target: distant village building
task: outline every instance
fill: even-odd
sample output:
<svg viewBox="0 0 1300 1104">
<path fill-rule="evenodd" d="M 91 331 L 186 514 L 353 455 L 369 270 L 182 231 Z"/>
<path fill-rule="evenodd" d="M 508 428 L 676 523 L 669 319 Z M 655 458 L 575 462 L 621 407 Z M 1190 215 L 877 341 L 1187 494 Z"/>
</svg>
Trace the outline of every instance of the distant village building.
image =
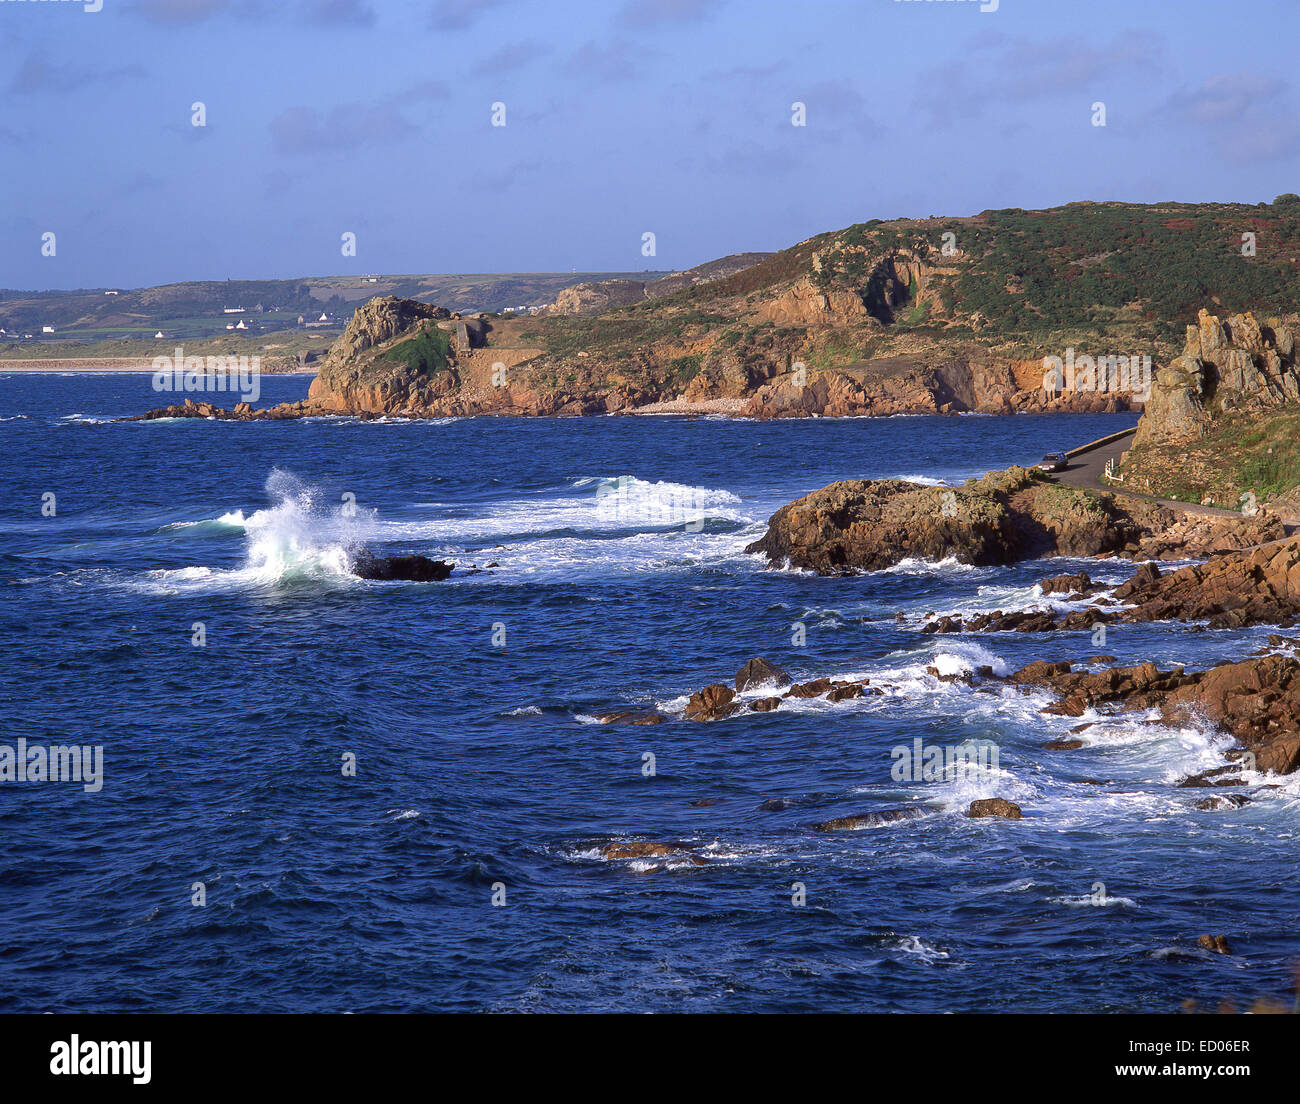
<svg viewBox="0 0 1300 1104">
<path fill-rule="evenodd" d="M 226 314 L 241 314 L 245 312 L 245 308 L 241 307 L 231 308 L 223 308 L 223 312 Z"/>
<path fill-rule="evenodd" d="M 154 338 L 157 339 L 163 339 L 165 334 L 160 330 L 155 333 Z"/>
<path fill-rule="evenodd" d="M 247 330 L 248 328 L 246 321 L 241 319 L 237 325 L 234 328 L 238 330 Z"/>
<path fill-rule="evenodd" d="M 55 331 L 55 327 L 51 325 L 43 325 L 42 329 L 42 333 L 47 334 L 53 334 Z"/>
</svg>

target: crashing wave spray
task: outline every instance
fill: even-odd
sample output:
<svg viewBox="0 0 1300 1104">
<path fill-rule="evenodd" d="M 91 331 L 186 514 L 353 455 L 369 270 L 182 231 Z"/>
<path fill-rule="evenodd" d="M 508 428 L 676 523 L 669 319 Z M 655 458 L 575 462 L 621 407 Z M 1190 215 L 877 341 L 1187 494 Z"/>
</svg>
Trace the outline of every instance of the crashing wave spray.
<svg viewBox="0 0 1300 1104">
<path fill-rule="evenodd" d="M 344 495 L 337 505 L 322 503 L 320 491 L 289 472 L 275 468 L 267 479 L 266 490 L 274 504 L 270 508 L 257 511 L 243 522 L 248 542 L 244 572 L 260 582 L 271 583 L 300 579 L 350 575 L 350 549 L 358 545 L 374 526 L 374 512 L 358 510 L 352 496 Z"/>
</svg>

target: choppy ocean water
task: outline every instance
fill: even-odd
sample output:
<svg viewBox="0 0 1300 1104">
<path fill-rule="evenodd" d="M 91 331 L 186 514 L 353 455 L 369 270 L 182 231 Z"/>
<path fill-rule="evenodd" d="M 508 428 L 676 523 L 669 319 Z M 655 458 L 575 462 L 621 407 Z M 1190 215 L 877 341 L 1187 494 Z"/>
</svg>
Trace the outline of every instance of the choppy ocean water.
<svg viewBox="0 0 1300 1104">
<path fill-rule="evenodd" d="M 1132 415 L 815 420 L 767 424 L 707 419 L 107 423 L 156 404 L 147 375 L 0 377 L 0 744 L 102 745 L 104 785 L 0 782 L 0 1011 L 220 1011 L 1157 1011 L 1288 993 L 1297 949 L 1297 781 L 1261 781 L 1241 809 L 1201 812 L 1177 779 L 1219 763 L 1228 741 L 1202 726 L 1172 731 L 1134 714 L 1089 728 L 1079 751 L 1047 751 L 1041 745 L 1083 721 L 1042 715 L 1046 697 L 943 682 L 926 673 L 1097 655 L 1198 666 L 1251 653 L 1269 630 L 1195 633 L 1175 624 L 1113 628 L 1101 649 L 1085 633 L 923 637 L 924 613 L 1035 605 L 1035 580 L 1069 569 L 1119 583 L 1130 567 L 1064 559 L 990 569 L 913 562 L 870 576 L 834 579 L 770 569 L 742 551 L 780 504 L 840 477 L 966 478 L 1132 425 Z M 679 710 L 690 691 L 731 676 L 753 654 L 782 663 L 796 678 L 866 676 L 883 694 L 844 702 L 788 702 L 774 713 L 640 728 L 594 723 L 610 708 Z M 435 584 L 365 583 L 346 573 L 347 550 L 359 543 L 495 568 Z M 896 782 L 890 750 L 918 739 L 936 747 L 981 740 L 998 748 L 998 767 L 960 781 Z M 607 842 L 679 841 L 704 864 L 601 858 Z M 875 829 L 823 834 L 814 822 L 905 805 L 926 815 Z M 972 798 L 998 795 L 1022 805 L 1023 822 L 971 821 L 961 815 Z M 264 402 L 301 397 L 305 378 L 264 379 Z M 1227 934 L 1232 956 L 1197 953 L 1197 935 Z"/>
</svg>

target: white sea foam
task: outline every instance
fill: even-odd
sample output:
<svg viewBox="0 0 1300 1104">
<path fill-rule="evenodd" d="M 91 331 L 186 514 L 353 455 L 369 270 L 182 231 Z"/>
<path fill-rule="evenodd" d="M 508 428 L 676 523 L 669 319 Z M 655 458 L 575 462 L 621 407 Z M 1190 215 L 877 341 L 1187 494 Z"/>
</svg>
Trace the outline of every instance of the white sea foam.
<svg viewBox="0 0 1300 1104">
<path fill-rule="evenodd" d="M 201 521 L 177 523 L 167 528 L 230 528 L 244 531 L 250 538 L 248 569 L 262 579 L 310 571 L 312 564 L 327 574 L 347 569 L 343 549 L 364 542 L 406 543 L 428 554 L 482 567 L 495 562 L 508 577 L 618 571 L 639 571 L 729 564 L 748 573 L 761 563 L 742 550 L 762 532 L 761 517 L 750 515 L 731 491 L 629 477 L 578 477 L 562 487 L 532 495 L 473 504 L 429 502 L 412 504 L 413 516 L 380 518 L 375 512 L 358 511 L 345 526 L 339 509 L 327 510 L 318 491 L 299 481 L 291 489 L 282 484 L 291 477 L 279 472 L 267 483 L 276 505 L 247 514 L 238 508 Z"/>
<path fill-rule="evenodd" d="M 891 944 L 893 948 L 911 957 L 917 958 L 927 963 L 950 959 L 949 953 L 914 935 L 902 936 Z"/>
<path fill-rule="evenodd" d="M 1085 894 L 1070 896 L 1061 896 L 1049 898 L 1050 903 L 1071 907 L 1095 907 L 1099 908 L 1122 907 L 1136 907 L 1136 901 L 1128 897 L 1112 896 L 1101 891 L 1095 895 Z"/>
<path fill-rule="evenodd" d="M 247 515 L 239 509 L 223 513 L 217 518 L 165 528 L 198 526 L 243 533 L 246 542 L 244 562 L 239 568 L 223 570 L 201 565 L 145 573 L 135 584 L 150 590 L 172 591 L 192 585 L 204 589 L 262 589 L 279 585 L 313 581 L 339 584 L 357 581 L 350 571 L 350 550 L 371 537 L 377 527 L 374 513 L 345 503 L 326 500 L 321 490 L 278 468 L 267 479 L 266 488 L 273 505 Z"/>
<path fill-rule="evenodd" d="M 877 574 L 921 575 L 925 574 L 956 575 L 966 576 L 983 572 L 988 574 L 991 569 L 961 562 L 954 556 L 949 556 L 937 561 L 911 557 L 906 557 L 890 567 L 881 569 Z"/>
</svg>

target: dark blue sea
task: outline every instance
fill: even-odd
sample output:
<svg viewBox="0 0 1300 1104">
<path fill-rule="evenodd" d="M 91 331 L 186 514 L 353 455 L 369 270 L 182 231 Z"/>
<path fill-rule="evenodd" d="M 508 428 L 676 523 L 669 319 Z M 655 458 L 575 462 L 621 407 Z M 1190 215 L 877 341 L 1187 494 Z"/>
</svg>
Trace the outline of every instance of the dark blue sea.
<svg viewBox="0 0 1300 1104">
<path fill-rule="evenodd" d="M 70 781 L 0 781 L 0 1011 L 1164 1012 L 1287 995 L 1300 949 L 1297 879 L 1299 780 L 1257 779 L 1243 808 L 1200 812 L 1179 778 L 1221 764 L 1228 741 L 1208 728 L 1164 729 L 1144 714 L 1070 719 L 1041 714 L 1048 697 L 929 675 L 1096 655 L 1198 666 L 1251 653 L 1269 631 L 1197 632 L 1172 624 L 1114 628 L 1101 648 L 1084 633 L 922 636 L 925 613 L 1041 605 L 1036 579 L 1080 567 L 1113 584 L 1132 573 L 1124 563 L 1059 560 L 988 569 L 907 561 L 890 571 L 842 579 L 774 569 L 742 551 L 781 504 L 839 478 L 888 477 L 960 480 L 1131 426 L 1134 415 L 813 420 L 762 424 L 716 418 L 112 423 L 159 403 L 145 375 L 0 377 L 0 744 L 102 746 L 101 788 Z M 883 694 L 833 704 L 818 698 L 704 724 L 680 718 L 687 695 L 758 654 L 799 678 L 866 676 Z M 891 749 L 919 740 L 938 747 L 980 741 L 999 749 L 998 765 L 973 777 L 897 782 Z M 450 558 L 458 570 L 442 584 L 362 582 L 347 572 L 348 557 L 359 547 Z M 906 806 L 919 818 L 858 831 L 814 832 L 828 818 Z M 605 859 L 615 841 L 676 842 L 679 859 Z M 1019 803 L 1022 821 L 966 819 L 969 801 L 994 795 Z M 659 708 L 670 720 L 648 728 L 598 723 L 601 711 Z M 306 377 L 265 378 L 263 403 L 303 397 Z M 1042 744 L 1091 719 L 1081 750 L 1049 752 Z M 1201 933 L 1226 934 L 1234 953 L 1210 956 L 1193 947 Z"/>
</svg>

